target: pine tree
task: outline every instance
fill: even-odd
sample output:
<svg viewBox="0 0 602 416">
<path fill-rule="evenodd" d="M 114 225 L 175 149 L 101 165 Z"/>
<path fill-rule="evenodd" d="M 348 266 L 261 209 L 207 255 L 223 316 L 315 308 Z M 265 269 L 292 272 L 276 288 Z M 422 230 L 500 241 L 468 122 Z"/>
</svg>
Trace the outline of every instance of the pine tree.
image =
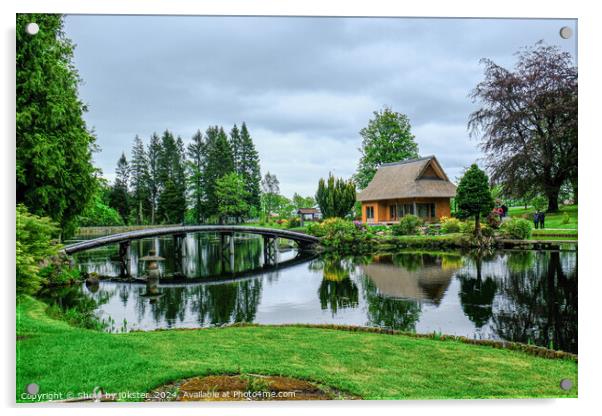
<svg viewBox="0 0 602 416">
<path fill-rule="evenodd" d="M 136 134 L 132 151 L 132 159 L 130 165 L 130 182 L 132 190 L 132 208 L 135 212 L 136 221 L 140 224 L 144 224 L 146 222 L 151 210 L 151 201 L 149 185 L 149 162 L 142 139 Z"/>
<path fill-rule="evenodd" d="M 188 145 L 187 152 L 188 159 L 186 163 L 188 174 L 189 191 L 191 198 L 193 214 L 196 224 L 199 224 L 204 219 L 205 209 L 204 203 L 205 199 L 203 179 L 203 175 L 205 167 L 206 159 L 205 150 L 206 152 L 206 144 L 200 129 L 192 138 L 192 142 Z"/>
<path fill-rule="evenodd" d="M 216 193 L 216 184 L 218 180 L 227 174 L 234 171 L 234 164 L 231 147 L 223 128 L 216 126 L 207 128 L 206 137 L 206 162 L 203 176 L 203 180 L 206 198 L 206 211 L 208 216 L 217 216 L 219 207 Z"/>
<path fill-rule="evenodd" d="M 490 191 L 489 180 L 485 172 L 478 168 L 477 164 L 473 164 L 464 174 L 458 185 L 455 199 L 460 215 L 463 217 L 475 216 L 475 233 L 478 238 L 481 238 L 480 216 L 486 216 L 494 208 L 494 201 Z"/>
<path fill-rule="evenodd" d="M 159 167 L 159 162 L 161 151 L 161 145 L 160 140 L 157 134 L 153 133 L 151 137 L 147 152 L 148 164 L 148 171 L 149 171 L 147 187 L 149 192 L 150 200 L 151 219 L 150 220 L 151 224 L 156 224 L 157 218 L 157 212 L 158 198 L 160 190 Z"/>
<path fill-rule="evenodd" d="M 125 155 L 123 152 L 118 161 L 116 171 L 116 175 L 110 196 L 110 206 L 118 211 L 126 224 L 129 216 L 130 200 L 128 188 L 129 178 L 129 166 Z"/>
<path fill-rule="evenodd" d="M 242 155 L 242 142 L 241 133 L 236 124 L 235 123 L 230 132 L 230 145 L 232 150 L 232 154 L 234 166 L 235 171 L 240 174 L 241 165 L 242 161 L 241 159 Z"/>
<path fill-rule="evenodd" d="M 96 177 L 97 171 L 92 164 L 92 153 L 95 149 L 95 137 L 87 128 L 83 117 L 86 107 L 78 97 L 78 87 L 81 80 L 73 64 L 74 45 L 63 33 L 63 16 L 54 14 L 17 14 L 16 19 L 16 202 L 25 204 L 32 214 L 50 217 L 60 224 L 66 234 L 74 230 L 76 219 L 92 201 L 97 187 Z M 36 22 L 41 30 L 35 35 L 29 35 L 24 30 L 29 22 Z"/>
<path fill-rule="evenodd" d="M 161 147 L 158 158 L 157 169 L 159 188 L 157 211 L 157 219 L 163 223 L 179 223 L 183 222 L 186 209 L 185 184 L 184 171 L 184 156 L 183 143 L 181 138 L 175 139 L 172 133 L 166 130 L 161 138 Z"/>
<path fill-rule="evenodd" d="M 240 140 L 239 161 L 237 171 L 242 178 L 245 184 L 245 188 L 248 196 L 246 200 L 249 206 L 259 209 L 260 205 L 261 183 L 260 160 L 252 139 L 249 133 L 245 122 L 243 121 L 240 134 Z"/>
</svg>

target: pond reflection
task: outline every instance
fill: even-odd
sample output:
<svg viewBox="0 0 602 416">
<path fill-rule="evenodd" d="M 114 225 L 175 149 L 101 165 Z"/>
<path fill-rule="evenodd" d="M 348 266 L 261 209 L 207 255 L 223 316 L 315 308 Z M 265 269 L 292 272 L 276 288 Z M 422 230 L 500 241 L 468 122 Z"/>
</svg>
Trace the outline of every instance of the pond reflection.
<svg viewBox="0 0 602 416">
<path fill-rule="evenodd" d="M 71 289 L 79 294 L 53 293 L 51 298 L 65 307 L 83 297 L 98 300 L 97 314 L 101 318 L 116 322 L 114 330 L 120 330 L 121 322 L 127 322 L 126 330 L 141 329 L 218 326 L 236 322 L 279 323 L 328 323 L 372 326 L 425 333 L 434 331 L 477 338 L 501 339 L 535 344 L 573 352 L 577 352 L 577 252 L 551 251 L 500 251 L 487 256 L 455 253 L 403 253 L 355 258 L 328 257 L 299 258 L 295 250 L 279 250 L 279 265 L 264 265 L 260 238 L 242 238 L 237 242 L 234 269 L 222 268 L 217 246 L 210 238 L 195 236 L 184 243 L 183 276 L 190 281 L 168 277 L 177 267 L 169 250 L 170 239 L 141 241 L 140 254 L 154 246 L 166 260 L 162 268 L 163 277 L 158 286 L 162 296 L 152 300 L 144 297 L 145 284 L 103 279 L 96 288 L 83 285 Z M 118 264 L 112 269 L 104 248 L 77 258 L 83 270 L 108 271 L 118 276 Z M 215 281 L 219 276 L 228 280 Z"/>
</svg>

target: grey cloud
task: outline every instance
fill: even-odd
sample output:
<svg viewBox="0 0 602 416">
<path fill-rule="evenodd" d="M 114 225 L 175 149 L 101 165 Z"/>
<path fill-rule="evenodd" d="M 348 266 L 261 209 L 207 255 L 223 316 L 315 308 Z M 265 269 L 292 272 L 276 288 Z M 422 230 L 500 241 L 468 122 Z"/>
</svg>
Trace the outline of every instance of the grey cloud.
<svg viewBox="0 0 602 416">
<path fill-rule="evenodd" d="M 278 175 L 283 193 L 290 196 L 295 192 L 313 194 L 319 177 L 334 171 L 337 175 L 350 176 L 358 163 L 360 139 L 358 132 L 370 119 L 373 111 L 386 105 L 409 116 L 422 154 L 436 153 L 453 179 L 466 166 L 481 157 L 475 141 L 469 140 L 466 130 L 467 115 L 476 107 L 466 96 L 483 76 L 479 58 L 488 57 L 503 65 L 512 66 L 518 49 L 542 39 L 559 45 L 575 55 L 575 42 L 561 40 L 557 32 L 563 24 L 577 29 L 573 20 L 396 19 L 285 18 L 124 16 L 67 16 L 65 32 L 76 43 L 75 62 L 85 83 L 80 90 L 82 99 L 90 105 L 87 123 L 95 128 L 102 151 L 94 159 L 110 179 L 121 151 L 128 152 L 135 134 L 146 138 L 154 131 L 171 130 L 188 140 L 197 129 L 205 130 L 209 125 L 219 124 L 228 129 L 235 123 L 246 121 L 259 149 L 264 173 L 268 170 Z"/>
</svg>

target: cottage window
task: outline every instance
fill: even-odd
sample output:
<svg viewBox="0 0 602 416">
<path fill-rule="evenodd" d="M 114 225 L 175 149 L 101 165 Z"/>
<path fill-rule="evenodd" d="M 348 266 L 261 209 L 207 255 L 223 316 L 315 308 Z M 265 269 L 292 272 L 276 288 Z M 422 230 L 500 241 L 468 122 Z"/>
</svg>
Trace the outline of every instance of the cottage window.
<svg viewBox="0 0 602 416">
<path fill-rule="evenodd" d="M 417 204 L 417 208 L 418 216 L 424 218 L 429 218 L 435 217 L 435 204 L 433 203 L 428 203 L 426 204 Z"/>
<path fill-rule="evenodd" d="M 367 206 L 366 209 L 366 218 L 370 220 L 373 220 L 374 218 L 374 207 L 372 206 Z"/>
</svg>

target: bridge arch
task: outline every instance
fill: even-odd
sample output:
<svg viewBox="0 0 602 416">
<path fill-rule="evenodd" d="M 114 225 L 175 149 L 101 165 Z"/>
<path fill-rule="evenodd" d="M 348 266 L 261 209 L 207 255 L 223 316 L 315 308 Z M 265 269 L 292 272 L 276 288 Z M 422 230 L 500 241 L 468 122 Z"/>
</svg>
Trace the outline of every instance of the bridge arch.
<svg viewBox="0 0 602 416">
<path fill-rule="evenodd" d="M 283 238 L 291 240 L 295 242 L 303 249 L 308 248 L 319 243 L 319 238 L 303 233 L 287 230 L 258 227 L 229 225 L 198 225 L 196 226 L 187 226 L 167 227 L 138 230 L 115 234 L 78 242 L 64 246 L 62 251 L 68 255 L 87 250 L 111 244 L 121 244 L 128 243 L 133 240 L 169 235 L 183 235 L 191 233 L 212 233 L 229 234 L 240 233 L 261 235 L 270 239 Z"/>
</svg>

